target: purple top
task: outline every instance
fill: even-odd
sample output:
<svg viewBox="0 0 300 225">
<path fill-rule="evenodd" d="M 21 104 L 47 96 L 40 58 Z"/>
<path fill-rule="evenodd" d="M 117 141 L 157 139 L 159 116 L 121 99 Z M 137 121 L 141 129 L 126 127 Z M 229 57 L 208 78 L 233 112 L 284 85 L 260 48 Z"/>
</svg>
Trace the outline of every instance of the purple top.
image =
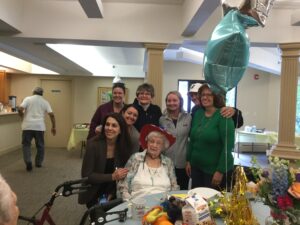
<svg viewBox="0 0 300 225">
<path fill-rule="evenodd" d="M 90 123 L 89 133 L 87 139 L 89 139 L 94 136 L 96 135 L 95 130 L 95 128 L 101 124 L 102 124 L 104 117 L 110 113 L 114 112 L 113 109 L 113 101 L 110 101 L 106 103 L 99 106 L 93 116 Z"/>
</svg>

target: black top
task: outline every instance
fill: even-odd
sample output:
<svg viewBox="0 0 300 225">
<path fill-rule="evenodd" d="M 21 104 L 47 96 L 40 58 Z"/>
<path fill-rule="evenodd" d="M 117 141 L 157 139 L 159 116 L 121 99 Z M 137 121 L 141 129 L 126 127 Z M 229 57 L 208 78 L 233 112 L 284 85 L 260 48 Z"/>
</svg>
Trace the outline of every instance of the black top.
<svg viewBox="0 0 300 225">
<path fill-rule="evenodd" d="M 162 115 L 162 113 L 160 108 L 158 105 L 150 104 L 146 111 L 145 111 L 143 107 L 139 104 L 137 99 L 135 99 L 133 103 L 136 107 L 138 110 L 138 114 L 139 112 L 138 118 L 134 125 L 139 132 L 141 132 L 140 131 L 144 125 L 149 124 L 153 124 L 157 126 L 159 126 L 159 119 Z"/>
<path fill-rule="evenodd" d="M 102 184 L 99 189 L 99 192 L 97 194 L 98 197 L 100 197 L 104 195 L 107 197 L 109 195 L 110 195 L 114 196 L 116 191 L 116 182 L 112 181 L 110 182 L 102 183 Z M 107 174 L 112 174 L 114 172 L 115 168 L 114 158 L 107 158 L 106 163 L 105 169 L 104 173 Z"/>
</svg>

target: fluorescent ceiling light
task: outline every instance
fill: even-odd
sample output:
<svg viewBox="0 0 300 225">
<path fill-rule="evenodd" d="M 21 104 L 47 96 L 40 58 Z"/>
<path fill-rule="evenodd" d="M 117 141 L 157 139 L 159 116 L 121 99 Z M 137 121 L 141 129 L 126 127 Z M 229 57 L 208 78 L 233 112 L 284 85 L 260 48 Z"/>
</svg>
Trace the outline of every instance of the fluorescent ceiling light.
<svg viewBox="0 0 300 225">
<path fill-rule="evenodd" d="M 182 60 L 194 63 L 201 64 L 203 63 L 204 54 L 201 52 L 200 52 L 190 49 L 182 47 L 180 47 L 178 52 L 176 56 L 177 58 L 181 58 Z"/>
<path fill-rule="evenodd" d="M 99 52 L 95 46 L 82 45 L 66 44 L 46 44 L 47 46 L 65 57 L 84 68 L 89 71 L 94 75 L 111 75 L 113 71 L 113 65 L 108 63 L 104 56 Z"/>
<path fill-rule="evenodd" d="M 58 73 L 36 65 L 29 62 L 15 57 L 10 55 L 3 52 L 0 52 L 0 65 L 6 68 L 10 68 L 14 70 L 21 71 L 26 73 L 39 74 L 50 74 L 54 75 L 55 74 L 57 75 Z"/>
</svg>

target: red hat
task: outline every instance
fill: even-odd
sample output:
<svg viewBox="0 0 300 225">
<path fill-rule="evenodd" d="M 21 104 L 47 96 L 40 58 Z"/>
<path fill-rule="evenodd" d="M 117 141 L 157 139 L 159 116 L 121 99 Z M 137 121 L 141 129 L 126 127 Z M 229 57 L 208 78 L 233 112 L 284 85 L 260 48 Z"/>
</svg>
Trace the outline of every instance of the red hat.
<svg viewBox="0 0 300 225">
<path fill-rule="evenodd" d="M 147 147 L 147 143 L 146 138 L 149 134 L 150 133 L 154 131 L 159 132 L 165 136 L 169 143 L 169 147 L 175 143 L 176 139 L 173 135 L 169 133 L 165 130 L 159 127 L 152 124 L 148 124 L 143 126 L 141 131 L 140 134 L 140 144 L 143 149 L 146 149 Z"/>
</svg>

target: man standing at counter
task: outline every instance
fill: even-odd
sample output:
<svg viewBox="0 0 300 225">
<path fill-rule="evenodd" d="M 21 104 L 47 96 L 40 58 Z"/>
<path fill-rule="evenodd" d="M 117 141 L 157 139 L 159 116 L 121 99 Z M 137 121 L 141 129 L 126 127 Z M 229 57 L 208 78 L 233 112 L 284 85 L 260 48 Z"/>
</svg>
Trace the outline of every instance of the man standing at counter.
<svg viewBox="0 0 300 225">
<path fill-rule="evenodd" d="M 45 121 L 45 114 L 47 113 L 49 115 L 52 125 L 51 132 L 54 136 L 56 134 L 55 121 L 54 114 L 50 105 L 48 101 L 43 98 L 43 90 L 40 86 L 33 89 L 33 95 L 25 98 L 21 104 L 18 108 L 18 112 L 22 120 L 22 144 L 23 156 L 27 171 L 32 171 L 31 150 L 31 142 L 34 137 L 37 150 L 35 161 L 35 166 L 39 168 L 42 167 L 42 163 L 44 158 L 44 131 L 46 130 Z"/>
</svg>

